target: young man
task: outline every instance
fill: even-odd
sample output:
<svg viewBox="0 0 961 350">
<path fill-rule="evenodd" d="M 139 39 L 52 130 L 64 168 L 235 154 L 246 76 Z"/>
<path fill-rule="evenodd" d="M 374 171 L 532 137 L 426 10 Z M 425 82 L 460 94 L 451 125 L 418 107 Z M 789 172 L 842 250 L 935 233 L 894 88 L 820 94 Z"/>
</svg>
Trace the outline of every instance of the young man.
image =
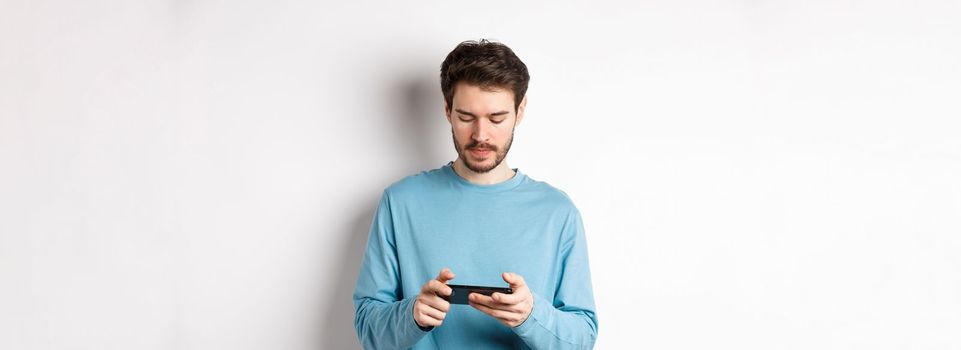
<svg viewBox="0 0 961 350">
<path fill-rule="evenodd" d="M 514 128 L 523 120 L 529 76 L 525 65 L 506 45 L 483 40 L 460 43 L 441 65 L 441 85 L 445 101 L 445 113 L 452 130 L 457 159 L 441 167 L 404 178 L 388 187 L 383 194 L 373 221 L 364 258 L 354 294 L 355 326 L 361 344 L 368 349 L 501 349 L 508 348 L 561 349 L 591 349 L 598 333 L 584 230 L 579 212 L 565 193 L 507 166 L 506 157 L 512 142 Z M 456 278 L 456 284 L 510 287 L 513 293 L 469 294 L 469 305 L 450 304 L 445 298 L 453 293 L 446 283 Z"/>
</svg>

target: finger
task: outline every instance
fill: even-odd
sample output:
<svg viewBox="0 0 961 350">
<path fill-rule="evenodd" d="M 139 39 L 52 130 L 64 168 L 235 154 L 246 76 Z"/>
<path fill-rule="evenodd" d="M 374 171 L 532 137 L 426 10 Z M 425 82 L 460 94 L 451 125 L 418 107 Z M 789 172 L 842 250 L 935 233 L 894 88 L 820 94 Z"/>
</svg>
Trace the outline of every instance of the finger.
<svg viewBox="0 0 961 350">
<path fill-rule="evenodd" d="M 448 312 L 450 308 L 450 303 L 447 301 L 436 295 L 431 295 L 433 296 L 428 296 L 421 299 L 422 303 L 432 308 L 444 313 Z"/>
<path fill-rule="evenodd" d="M 521 293 L 516 292 L 512 294 L 508 294 L 496 292 L 491 295 L 492 300 L 498 303 L 508 305 L 515 305 L 520 303 L 525 300 L 526 296 Z"/>
<path fill-rule="evenodd" d="M 468 298 L 469 300 L 474 302 L 488 307 L 493 309 L 506 310 L 511 307 L 508 305 L 501 304 L 495 301 L 489 296 L 477 293 L 471 293 Z"/>
<path fill-rule="evenodd" d="M 485 305 L 470 301 L 469 300 L 469 305 L 482 312 L 492 317 L 496 318 L 500 320 L 509 322 L 515 320 L 519 318 L 519 314 L 514 313 L 514 312 L 496 309 Z"/>
<path fill-rule="evenodd" d="M 433 326 L 440 326 L 442 323 L 442 321 L 434 318 L 427 315 L 421 314 L 420 313 L 414 316 L 419 326 L 420 325 L 424 327 Z"/>
<path fill-rule="evenodd" d="M 443 321 L 430 315 L 436 312 L 436 310 L 432 311 L 430 307 L 425 306 L 420 297 L 417 301 L 414 306 L 413 315 L 415 320 L 419 325 L 423 327 L 432 326 L 439 326 Z"/>
<path fill-rule="evenodd" d="M 450 296 L 452 293 L 452 289 L 442 282 L 436 280 L 432 280 L 427 283 L 429 290 L 435 294 L 443 296 Z"/>
<path fill-rule="evenodd" d="M 441 311 L 434 307 L 429 305 L 424 305 L 419 311 L 423 314 L 437 320 L 443 320 L 446 316 L 446 312 Z"/>
<path fill-rule="evenodd" d="M 443 268 L 439 273 L 435 280 L 445 283 L 450 280 L 454 279 L 455 276 L 453 272 L 448 268 Z"/>
<path fill-rule="evenodd" d="M 524 301 L 522 298 L 517 302 L 513 303 L 509 303 L 503 302 L 497 299 L 510 295 L 498 293 L 494 293 L 492 296 L 483 298 L 478 297 L 476 300 L 491 308 L 501 310 L 517 313 L 524 313 L 525 307 L 522 305 Z M 485 302 L 489 298 L 490 302 Z"/>
<path fill-rule="evenodd" d="M 501 275 L 504 281 L 508 283 L 512 289 L 523 288 L 521 287 L 526 287 L 526 283 L 523 277 L 515 273 L 511 272 L 506 272 Z"/>
</svg>

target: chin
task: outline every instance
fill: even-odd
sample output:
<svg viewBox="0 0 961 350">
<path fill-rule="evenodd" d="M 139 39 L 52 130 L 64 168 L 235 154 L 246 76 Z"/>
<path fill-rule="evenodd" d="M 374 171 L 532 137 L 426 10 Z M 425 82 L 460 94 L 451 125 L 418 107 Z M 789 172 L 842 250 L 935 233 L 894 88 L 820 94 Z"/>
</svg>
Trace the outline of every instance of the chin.
<svg viewBox="0 0 961 350">
<path fill-rule="evenodd" d="M 476 173 L 487 173 L 495 168 L 494 162 L 490 159 L 486 161 L 477 162 L 469 160 L 464 157 L 464 163 L 468 169 Z"/>
</svg>

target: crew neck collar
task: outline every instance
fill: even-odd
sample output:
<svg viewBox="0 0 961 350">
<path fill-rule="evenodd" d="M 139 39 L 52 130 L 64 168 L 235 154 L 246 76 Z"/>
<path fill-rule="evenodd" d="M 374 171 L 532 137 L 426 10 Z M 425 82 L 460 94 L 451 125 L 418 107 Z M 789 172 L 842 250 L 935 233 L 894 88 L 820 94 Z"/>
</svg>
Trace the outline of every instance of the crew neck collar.
<svg viewBox="0 0 961 350">
<path fill-rule="evenodd" d="M 517 168 L 511 168 L 515 173 L 513 177 L 504 181 L 495 184 L 483 185 L 473 183 L 462 177 L 453 170 L 453 160 L 444 165 L 442 170 L 451 178 L 453 182 L 472 190 L 484 192 L 499 192 L 512 189 L 521 184 L 526 176 Z"/>
</svg>

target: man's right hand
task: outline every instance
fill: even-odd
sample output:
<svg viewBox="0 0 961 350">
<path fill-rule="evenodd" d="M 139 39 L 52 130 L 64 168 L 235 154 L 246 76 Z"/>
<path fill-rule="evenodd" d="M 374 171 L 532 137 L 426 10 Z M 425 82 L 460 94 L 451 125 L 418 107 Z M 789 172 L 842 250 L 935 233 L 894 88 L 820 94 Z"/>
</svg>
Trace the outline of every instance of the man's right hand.
<svg viewBox="0 0 961 350">
<path fill-rule="evenodd" d="M 450 303 L 440 297 L 443 296 L 450 296 L 453 290 L 446 285 L 447 281 L 454 279 L 455 275 L 447 268 L 443 268 L 436 278 L 425 283 L 415 301 L 413 308 L 413 316 L 416 323 L 422 328 L 427 328 L 441 325 L 450 307 Z"/>
</svg>

